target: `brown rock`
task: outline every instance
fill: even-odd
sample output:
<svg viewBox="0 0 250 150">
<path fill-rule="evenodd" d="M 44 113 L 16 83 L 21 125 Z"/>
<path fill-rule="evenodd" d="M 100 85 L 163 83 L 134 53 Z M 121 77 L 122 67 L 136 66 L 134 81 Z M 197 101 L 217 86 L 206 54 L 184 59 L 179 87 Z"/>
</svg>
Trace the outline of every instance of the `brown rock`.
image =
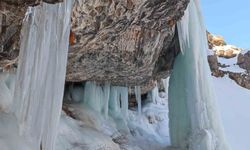
<svg viewBox="0 0 250 150">
<path fill-rule="evenodd" d="M 110 81 L 112 84 L 129 86 L 142 85 L 143 92 L 153 88 L 151 82 L 167 76 L 173 65 L 174 59 L 180 50 L 178 40 L 177 32 L 173 30 L 176 23 L 183 15 L 190 0 L 159 0 L 155 1 L 141 0 L 77 0 L 74 6 L 72 16 L 72 31 L 70 37 L 70 46 L 67 70 L 67 81 L 73 82 L 77 82 L 89 80 L 94 80 L 98 82 Z M 6 66 L 5 60 L 13 60 L 18 57 L 19 47 L 19 39 L 22 20 L 28 6 L 33 5 L 38 5 L 42 0 L 29 0 L 24 2 L 24 0 L 4 0 L 0 2 L 0 13 L 0 20 L 1 24 L 0 29 L 0 67 Z M 49 3 L 61 2 L 61 0 L 43 0 Z"/>
<path fill-rule="evenodd" d="M 216 55 L 220 57 L 224 57 L 224 55 L 225 51 L 223 50 L 218 50 L 217 52 L 216 50 Z"/>
<path fill-rule="evenodd" d="M 212 42 L 215 46 L 221 46 L 226 45 L 226 43 L 223 37 L 221 36 L 215 35 L 214 37 L 213 35 Z"/>
<path fill-rule="evenodd" d="M 245 88 L 250 89 L 250 74 L 236 73 L 229 72 L 229 78 L 231 78 L 233 80 L 239 85 Z"/>
<path fill-rule="evenodd" d="M 243 55 L 244 54 L 239 54 L 237 60 L 237 64 L 242 68 L 247 70 L 247 72 L 250 72 L 250 51 L 248 51 L 248 52 Z"/>
<path fill-rule="evenodd" d="M 230 49 L 230 50 L 225 51 L 224 53 L 224 57 L 227 58 L 232 58 L 236 56 L 236 54 L 234 54 L 234 51 Z"/>
<path fill-rule="evenodd" d="M 133 0 L 104 1 L 98 0 L 86 0 L 75 4 L 72 17 L 72 30 L 76 36 L 76 44 L 70 49 L 67 73 L 67 81 L 78 82 L 88 80 L 93 80 L 101 82 L 110 80 L 111 84 L 132 86 L 136 85 L 145 85 L 152 80 L 156 80 L 164 76 L 166 77 L 173 64 L 174 59 L 179 50 L 178 43 L 176 41 L 175 32 L 172 30 L 177 21 L 181 18 L 189 0 L 167 0 L 149 1 L 141 0 L 137 1 Z"/>
<path fill-rule="evenodd" d="M 219 69 L 217 56 L 215 55 L 209 55 L 208 57 L 208 61 L 211 71 L 215 71 Z"/>
</svg>

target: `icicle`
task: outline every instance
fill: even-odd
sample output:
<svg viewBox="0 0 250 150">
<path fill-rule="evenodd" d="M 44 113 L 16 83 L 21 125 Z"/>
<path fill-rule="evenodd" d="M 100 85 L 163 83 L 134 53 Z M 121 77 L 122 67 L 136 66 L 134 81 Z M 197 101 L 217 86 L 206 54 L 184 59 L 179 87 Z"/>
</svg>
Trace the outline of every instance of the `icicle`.
<svg viewBox="0 0 250 150">
<path fill-rule="evenodd" d="M 121 102 L 121 108 L 122 114 L 124 118 L 127 118 L 128 114 L 128 88 L 126 87 L 120 87 Z"/>
<path fill-rule="evenodd" d="M 227 150 L 229 149 L 225 141 L 223 132 L 217 110 L 212 89 L 210 84 L 211 82 L 210 71 L 208 65 L 206 53 L 207 45 L 206 32 L 205 34 L 206 29 L 204 26 L 200 11 L 199 0 L 191 0 L 189 5 L 181 22 L 178 22 L 178 26 L 179 40 L 181 45 L 182 53 L 178 55 L 175 61 L 174 68 L 170 78 L 169 99 L 169 108 L 170 132 L 171 142 L 173 146 L 183 148 L 189 147 L 190 150 Z"/>
<path fill-rule="evenodd" d="M 138 106 L 138 113 L 140 117 L 142 113 L 141 102 L 141 90 L 140 86 L 135 86 L 135 91 L 136 99 Z"/>
<path fill-rule="evenodd" d="M 85 95 L 84 93 L 84 104 L 88 105 L 90 107 L 96 111 L 99 112 L 101 111 L 101 106 L 100 102 L 98 98 L 99 95 L 96 95 L 100 93 L 97 93 L 97 88 L 95 83 L 91 82 L 86 82 L 85 84 L 84 91 Z"/>
<path fill-rule="evenodd" d="M 68 49 L 70 26 L 70 19 L 73 0 L 67 0 L 62 3 L 52 5 L 44 3 L 39 6 L 30 8 L 30 12 L 25 21 L 24 19 L 21 37 L 21 44 L 18 69 L 17 72 L 17 77 L 14 96 L 14 110 L 19 122 L 22 136 L 34 144 L 37 150 L 41 148 L 45 150 L 53 150 L 57 131 L 57 127 L 59 120 L 61 111 L 63 96 L 66 68 Z"/>
<path fill-rule="evenodd" d="M 111 87 L 110 95 L 109 108 L 111 110 L 109 110 L 111 114 L 117 113 L 120 112 L 120 107 L 118 103 L 118 98 L 117 100 L 118 96 L 117 88 L 114 86 Z"/>
<path fill-rule="evenodd" d="M 104 94 L 104 103 L 103 110 L 106 120 L 108 117 L 109 104 L 110 94 L 110 83 L 105 83 L 103 92 L 104 92 L 103 96 Z"/>
<path fill-rule="evenodd" d="M 166 95 L 168 92 L 168 88 L 169 84 L 168 86 L 169 82 L 169 78 L 165 78 L 167 79 L 162 79 L 163 84 Z"/>
<path fill-rule="evenodd" d="M 152 102 L 155 104 L 157 104 L 157 101 L 159 97 L 159 91 L 157 82 L 156 81 L 154 89 L 151 91 L 152 98 Z"/>
</svg>

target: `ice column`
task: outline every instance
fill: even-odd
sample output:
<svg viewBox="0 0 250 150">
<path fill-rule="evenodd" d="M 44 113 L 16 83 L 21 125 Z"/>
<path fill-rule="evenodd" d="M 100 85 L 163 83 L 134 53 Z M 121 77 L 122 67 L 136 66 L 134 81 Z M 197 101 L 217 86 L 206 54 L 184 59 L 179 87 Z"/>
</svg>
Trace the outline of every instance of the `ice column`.
<svg viewBox="0 0 250 150">
<path fill-rule="evenodd" d="M 162 79 L 162 84 L 163 82 L 164 89 L 167 94 L 168 90 L 169 84 L 168 86 L 169 82 L 169 78 L 165 78 L 167 79 Z"/>
<path fill-rule="evenodd" d="M 141 90 L 140 86 L 135 86 L 135 91 L 136 99 L 138 106 L 138 113 L 140 117 L 142 113 L 141 100 Z"/>
<path fill-rule="evenodd" d="M 36 150 L 53 150 L 57 131 L 57 127 L 59 120 L 61 111 L 63 96 L 66 68 L 68 49 L 70 26 L 70 19 L 73 1 L 71 0 L 65 0 L 64 3 L 54 4 L 53 5 L 44 3 L 38 6 L 30 8 L 24 20 L 22 29 L 21 40 L 21 44 L 18 69 L 17 72 L 17 77 L 14 96 L 14 105 L 13 110 L 14 110 L 20 125 L 20 134 L 36 147 Z"/>
<path fill-rule="evenodd" d="M 210 71 L 208 66 L 206 52 L 207 46 L 206 29 L 204 26 L 201 14 L 199 2 L 198 0 L 191 0 L 183 18 L 178 24 L 178 31 L 180 44 L 182 52 L 176 58 L 173 71 L 170 78 L 169 99 L 169 108 L 170 132 L 171 142 L 173 146 L 193 150 L 227 150 L 229 149 L 225 141 L 223 131 L 217 110 L 214 95 L 211 86 Z"/>
<path fill-rule="evenodd" d="M 105 83 L 103 91 L 104 104 L 103 108 L 103 112 L 105 116 L 106 120 L 108 117 L 109 104 L 110 92 L 110 83 Z"/>
<path fill-rule="evenodd" d="M 156 81 L 156 86 L 155 84 L 154 90 L 153 88 L 151 92 L 152 98 L 152 102 L 155 104 L 157 104 L 157 101 L 159 97 L 159 90 L 157 82 Z"/>
<path fill-rule="evenodd" d="M 121 100 L 121 111 L 124 118 L 127 118 L 128 114 L 128 88 L 126 87 L 119 87 L 120 89 L 120 94 L 121 98 L 120 96 Z"/>
</svg>

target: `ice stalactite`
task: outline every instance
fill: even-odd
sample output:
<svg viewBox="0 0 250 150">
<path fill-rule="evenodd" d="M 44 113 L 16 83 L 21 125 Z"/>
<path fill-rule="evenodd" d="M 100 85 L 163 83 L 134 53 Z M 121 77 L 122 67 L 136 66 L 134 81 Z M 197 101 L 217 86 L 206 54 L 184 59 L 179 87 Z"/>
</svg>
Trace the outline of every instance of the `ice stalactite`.
<svg viewBox="0 0 250 150">
<path fill-rule="evenodd" d="M 101 121 L 109 120 L 111 118 L 116 124 L 118 130 L 121 130 L 125 132 L 128 132 L 127 124 L 128 112 L 128 89 L 127 87 L 115 86 L 110 85 L 110 83 L 100 84 L 93 82 L 88 81 L 88 82 L 79 85 L 75 87 L 73 86 L 69 86 L 65 92 L 65 102 L 73 103 L 75 102 L 82 106 L 82 109 L 89 109 L 89 108 L 94 111 Z M 106 119 L 100 119 L 100 118 L 104 118 Z"/>
<path fill-rule="evenodd" d="M 105 83 L 103 91 L 103 97 L 104 101 L 103 108 L 103 112 L 105 116 L 106 120 L 108 117 L 109 104 L 110 92 L 110 83 Z"/>
<path fill-rule="evenodd" d="M 157 104 L 157 100 L 159 96 L 159 90 L 157 82 L 156 81 L 156 85 L 155 86 L 153 90 L 152 88 L 151 95 L 152 96 L 151 99 L 152 97 L 152 102 L 155 104 Z"/>
<path fill-rule="evenodd" d="M 44 3 L 38 6 L 30 8 L 23 23 L 21 38 L 21 43 L 19 61 L 17 73 L 17 77 L 14 94 L 14 102 L 13 111 L 15 111 L 20 127 L 20 134 L 26 139 L 35 147 L 34 150 L 53 150 L 57 132 L 57 127 L 61 112 L 65 79 L 70 28 L 70 19 L 72 7 L 74 1 L 70 0 L 67 0 L 62 3 L 53 5 Z"/>
<path fill-rule="evenodd" d="M 129 117 L 128 116 L 128 88 L 126 87 L 121 87 L 119 88 L 120 94 L 121 106 L 121 110 L 122 114 L 124 117 L 125 118 Z"/>
<path fill-rule="evenodd" d="M 169 82 L 169 78 L 165 78 L 167 79 L 162 79 L 162 82 L 164 87 L 165 93 L 168 93 Z"/>
<path fill-rule="evenodd" d="M 192 150 L 227 150 L 229 149 L 225 140 L 223 131 L 218 112 L 217 111 L 215 99 L 211 86 L 210 71 L 208 65 L 206 53 L 207 46 L 206 29 L 204 26 L 200 9 L 199 0 L 191 0 L 183 18 L 178 24 L 178 31 L 180 44 L 182 52 L 176 58 L 173 71 L 170 78 L 169 99 L 169 110 L 170 132 L 171 142 L 173 146 Z"/>
<path fill-rule="evenodd" d="M 136 99 L 138 106 L 138 113 L 140 117 L 142 113 L 142 109 L 141 98 L 141 90 L 140 86 L 135 86 L 135 91 Z"/>
<path fill-rule="evenodd" d="M 85 84 L 84 91 L 84 103 L 96 111 L 100 113 L 101 113 L 101 111 L 103 107 L 102 99 L 104 95 L 102 89 L 102 87 L 97 85 L 94 83 L 90 82 L 86 82 Z"/>
</svg>

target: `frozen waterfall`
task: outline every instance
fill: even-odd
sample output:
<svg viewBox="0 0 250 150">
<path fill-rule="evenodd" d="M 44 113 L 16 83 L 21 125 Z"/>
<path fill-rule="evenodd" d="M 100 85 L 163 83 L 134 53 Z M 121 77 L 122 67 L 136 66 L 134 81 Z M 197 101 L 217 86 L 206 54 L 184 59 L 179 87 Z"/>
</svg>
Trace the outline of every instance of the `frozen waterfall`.
<svg viewBox="0 0 250 150">
<path fill-rule="evenodd" d="M 206 53 L 207 46 L 206 29 L 204 26 L 201 14 L 199 0 L 191 0 L 183 18 L 178 24 L 178 31 L 180 44 L 182 52 L 178 56 L 175 61 L 174 68 L 170 78 L 169 99 L 169 108 L 170 130 L 171 143 L 175 147 L 194 150 L 227 150 L 229 149 L 226 142 L 225 143 L 224 135 L 219 116 L 217 111 L 216 104 L 212 88 L 211 87 L 210 71 L 208 65 Z"/>
<path fill-rule="evenodd" d="M 44 3 L 38 6 L 29 8 L 23 23 L 21 38 L 21 44 L 18 69 L 14 95 L 14 104 L 13 111 L 15 111 L 19 124 L 20 132 L 23 137 L 33 145 L 34 150 L 38 150 L 42 149 L 46 150 L 50 150 L 54 149 L 54 145 L 57 132 L 57 127 L 61 112 L 65 79 L 70 27 L 70 19 L 73 0 L 67 0 L 63 3 L 53 5 Z"/>
</svg>

